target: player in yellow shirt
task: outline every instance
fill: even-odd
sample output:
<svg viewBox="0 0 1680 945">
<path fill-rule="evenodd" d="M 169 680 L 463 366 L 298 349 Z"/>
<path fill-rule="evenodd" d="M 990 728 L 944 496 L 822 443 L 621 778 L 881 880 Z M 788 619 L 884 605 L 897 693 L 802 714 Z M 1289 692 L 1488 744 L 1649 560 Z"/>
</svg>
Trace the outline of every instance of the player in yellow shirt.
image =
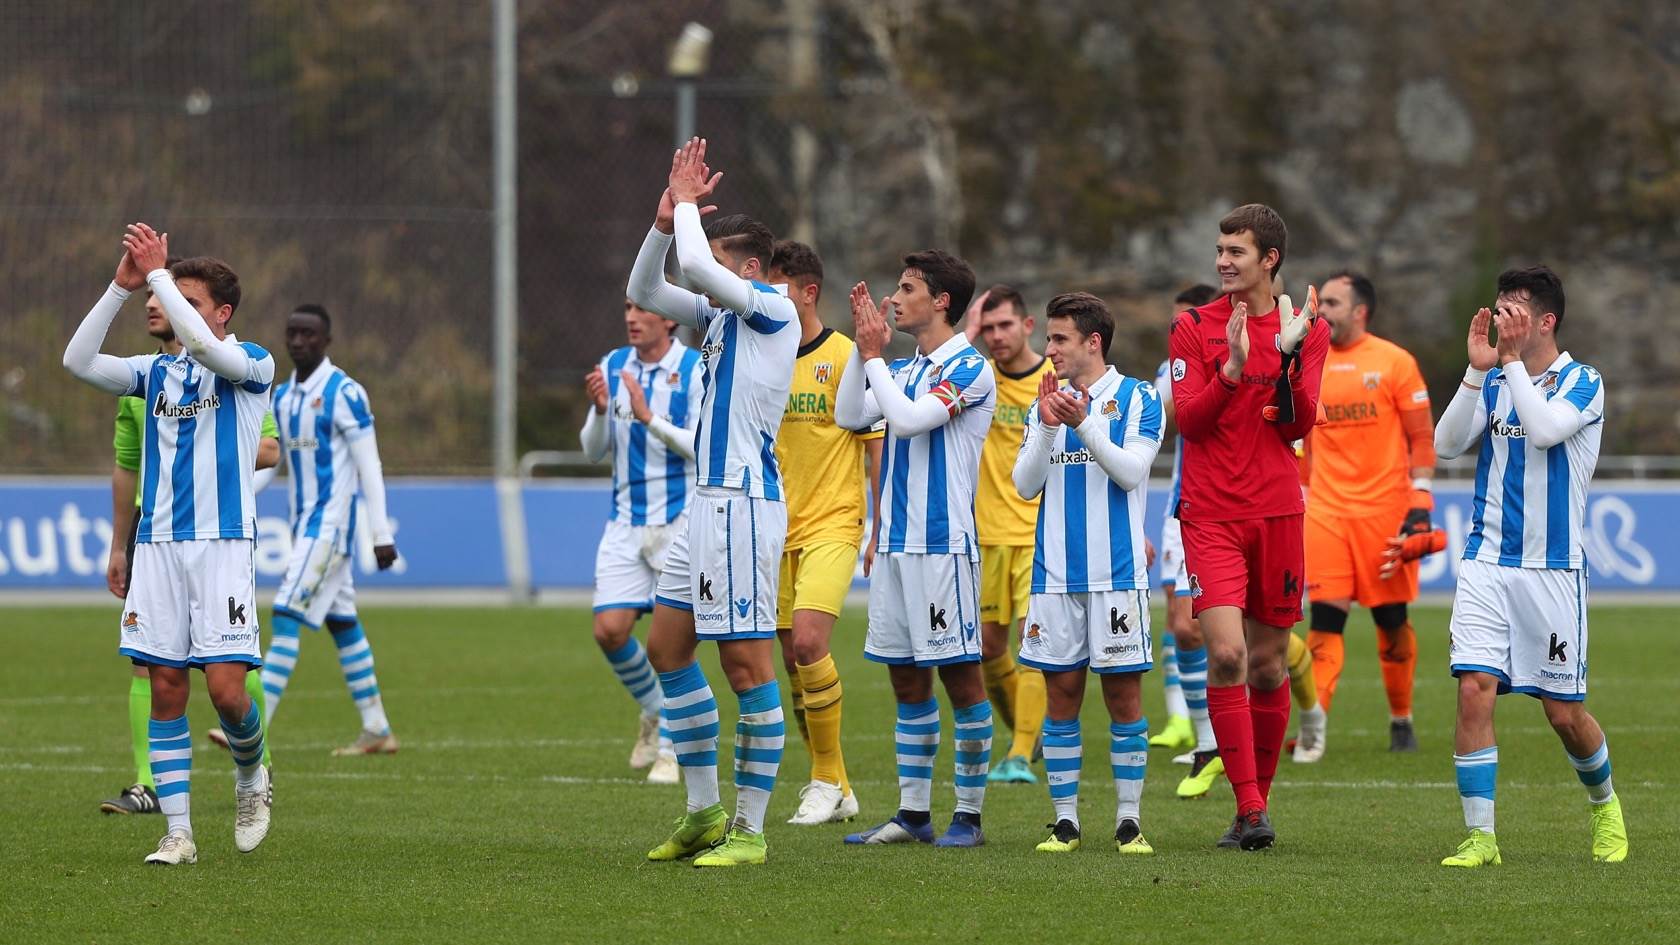
<svg viewBox="0 0 1680 945">
<path fill-rule="evenodd" d="M 992 359 L 997 385 L 997 405 L 981 456 L 975 519 L 981 548 L 982 674 L 997 717 L 1014 730 L 1010 748 L 987 776 L 993 782 L 1037 783 L 1030 761 L 1035 756 L 1047 706 L 1046 685 L 1041 671 L 1016 664 L 1009 630 L 1024 622 L 1031 584 L 1038 502 L 1021 499 L 1013 484 L 1012 471 L 1023 440 L 1027 413 L 1038 395 L 1039 379 L 1052 368 L 1048 359 L 1031 347 L 1030 338 L 1034 323 L 1018 290 L 1000 283 L 978 296 L 968 309 L 965 329 L 971 341 L 982 340 Z"/>
<path fill-rule="evenodd" d="M 854 347 L 852 340 L 824 326 L 817 312 L 823 277 L 822 261 L 808 245 L 792 241 L 777 242 L 768 271 L 771 284 L 786 284 L 801 320 L 801 335 L 790 393 L 775 447 L 787 495 L 788 523 L 778 591 L 777 632 L 789 677 L 796 719 L 812 760 L 812 779 L 801 792 L 801 805 L 788 823 L 805 825 L 850 820 L 860 807 L 847 777 L 840 742 L 842 686 L 830 650 L 831 635 L 855 571 L 864 530 L 865 490 L 878 499 L 877 477 L 883 437 L 882 430 L 851 431 L 835 424 L 835 394 Z M 864 572 L 874 556 L 872 535 Z"/>
</svg>

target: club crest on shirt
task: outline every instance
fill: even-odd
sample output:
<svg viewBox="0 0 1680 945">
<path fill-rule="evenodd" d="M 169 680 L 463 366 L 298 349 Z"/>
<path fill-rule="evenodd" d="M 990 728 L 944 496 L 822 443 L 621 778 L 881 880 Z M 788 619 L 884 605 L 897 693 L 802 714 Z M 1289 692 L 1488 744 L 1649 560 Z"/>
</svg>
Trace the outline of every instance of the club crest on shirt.
<svg viewBox="0 0 1680 945">
<path fill-rule="evenodd" d="M 813 372 L 816 383 L 821 384 L 828 384 L 833 374 L 833 362 L 819 362 L 814 365 Z"/>
<path fill-rule="evenodd" d="M 310 402 L 310 409 L 315 410 L 319 410 L 323 405 L 323 399 L 321 396 L 317 396 Z"/>
<path fill-rule="evenodd" d="M 671 371 L 668 377 L 668 384 L 673 387 L 680 386 L 681 376 L 680 371 Z"/>
<path fill-rule="evenodd" d="M 1112 420 L 1118 416 L 1118 405 L 1116 400 L 1111 399 L 1102 404 L 1101 411 L 1104 417 Z"/>
<path fill-rule="evenodd" d="M 1558 373 L 1549 371 L 1541 377 L 1538 385 L 1541 390 L 1547 393 L 1555 392 L 1558 382 Z"/>
<path fill-rule="evenodd" d="M 1375 390 L 1379 386 L 1381 379 L 1381 371 L 1369 371 L 1363 373 L 1362 378 L 1365 389 L 1370 390 Z"/>
</svg>

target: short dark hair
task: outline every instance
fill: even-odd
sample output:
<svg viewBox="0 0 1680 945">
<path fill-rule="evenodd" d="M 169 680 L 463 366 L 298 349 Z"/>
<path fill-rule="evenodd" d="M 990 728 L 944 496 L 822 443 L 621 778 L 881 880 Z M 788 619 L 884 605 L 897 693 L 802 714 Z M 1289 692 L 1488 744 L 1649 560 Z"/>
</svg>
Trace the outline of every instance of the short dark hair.
<svg viewBox="0 0 1680 945">
<path fill-rule="evenodd" d="M 332 324 L 332 319 L 324 306 L 316 303 L 304 303 L 294 307 L 293 314 L 306 314 L 315 316 L 321 320 L 325 329 L 330 335 Z"/>
<path fill-rule="evenodd" d="M 236 312 L 242 296 L 238 277 L 226 263 L 214 257 L 199 256 L 183 259 L 170 266 L 171 276 L 177 280 L 187 278 L 196 279 L 205 283 L 212 300 L 217 305 L 227 305 Z"/>
<path fill-rule="evenodd" d="M 1252 232 L 1261 257 L 1274 248 L 1278 253 L 1278 262 L 1271 274 L 1275 279 L 1280 272 L 1287 249 L 1287 227 L 1279 214 L 1267 205 L 1252 203 L 1235 208 L 1219 221 L 1220 232 L 1225 235 L 1235 235 L 1245 231 Z"/>
<path fill-rule="evenodd" d="M 938 250 L 924 250 L 906 255 L 903 259 L 904 268 L 918 270 L 927 285 L 930 296 L 936 297 L 943 292 L 949 295 L 949 305 L 946 315 L 947 323 L 954 325 L 961 319 L 974 294 L 976 277 L 969 264 L 957 256 Z"/>
<path fill-rule="evenodd" d="M 1196 284 L 1180 292 L 1174 299 L 1175 306 L 1184 306 L 1190 308 L 1197 308 L 1210 303 L 1220 296 L 1217 288 L 1206 284 Z"/>
<path fill-rule="evenodd" d="M 775 239 L 772 232 L 767 226 L 745 214 L 738 213 L 716 218 L 706 223 L 704 231 L 708 241 L 721 241 L 723 250 L 731 254 L 746 258 L 758 258 L 761 267 L 767 268 L 773 257 Z"/>
<path fill-rule="evenodd" d="M 1073 321 L 1082 338 L 1094 333 L 1100 336 L 1102 354 L 1106 360 L 1114 336 L 1115 324 L 1111 312 L 1102 300 L 1087 292 L 1073 292 L 1059 295 L 1050 300 L 1046 309 L 1046 318 L 1068 318 Z"/>
<path fill-rule="evenodd" d="M 781 240 L 774 244 L 770 262 L 767 268 L 778 271 L 789 278 L 798 278 L 821 287 L 824 276 L 823 263 L 814 249 L 806 244 L 792 240 Z"/>
<path fill-rule="evenodd" d="M 1011 305 L 1018 318 L 1024 319 L 1029 317 L 1023 297 L 1020 292 L 1010 285 L 1000 283 L 992 286 L 986 290 L 986 299 L 982 306 L 982 312 L 989 312 L 1006 304 Z"/>
<path fill-rule="evenodd" d="M 1507 270 L 1499 275 L 1497 282 L 1497 294 L 1505 294 L 1526 289 L 1536 311 L 1542 314 L 1549 312 L 1556 316 L 1554 332 L 1561 327 L 1565 313 L 1565 295 L 1561 279 L 1547 266 L 1541 265 L 1527 268 Z"/>
<path fill-rule="evenodd" d="M 1324 279 L 1322 284 L 1338 279 L 1345 279 L 1349 281 L 1355 300 L 1355 304 L 1362 304 L 1367 307 L 1368 319 L 1374 319 L 1377 312 L 1377 295 L 1372 281 L 1362 273 L 1354 270 L 1341 270 L 1330 275 Z"/>
</svg>

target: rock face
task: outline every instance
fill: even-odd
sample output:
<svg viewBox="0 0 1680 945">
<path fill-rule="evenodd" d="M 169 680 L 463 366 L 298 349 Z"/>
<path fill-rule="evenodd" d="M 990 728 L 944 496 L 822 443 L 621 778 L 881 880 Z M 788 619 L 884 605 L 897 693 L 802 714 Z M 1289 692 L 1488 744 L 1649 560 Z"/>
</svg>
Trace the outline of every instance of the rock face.
<svg viewBox="0 0 1680 945">
<path fill-rule="evenodd" d="M 1263 10 L 1217 3 L 1073 2 L 1045 5 L 858 2 L 824 23 L 837 60 L 884 79 L 882 89 L 834 102 L 834 146 L 819 173 L 818 190 L 835 193 L 833 214 L 817 221 L 818 238 L 837 268 L 873 274 L 892 269 L 896 248 L 950 234 L 986 280 L 1019 281 L 1036 304 L 1060 289 L 1087 288 L 1107 296 L 1125 321 L 1114 359 L 1130 371 L 1153 370 L 1172 293 L 1192 281 L 1210 281 L 1217 217 L 1236 204 L 1257 200 L 1277 207 L 1291 227 L 1283 280 L 1298 298 L 1302 284 L 1342 267 L 1367 271 L 1380 291 L 1376 329 L 1416 351 L 1440 399 L 1449 395 L 1463 361 L 1463 329 L 1505 266 L 1547 263 L 1564 276 L 1569 303 L 1562 343 L 1605 372 L 1608 395 L 1607 452 L 1674 452 L 1680 445 L 1673 402 L 1680 389 L 1680 319 L 1666 301 L 1680 284 L 1680 12 L 1670 4 L 1367 2 L 1270 4 Z"/>
</svg>

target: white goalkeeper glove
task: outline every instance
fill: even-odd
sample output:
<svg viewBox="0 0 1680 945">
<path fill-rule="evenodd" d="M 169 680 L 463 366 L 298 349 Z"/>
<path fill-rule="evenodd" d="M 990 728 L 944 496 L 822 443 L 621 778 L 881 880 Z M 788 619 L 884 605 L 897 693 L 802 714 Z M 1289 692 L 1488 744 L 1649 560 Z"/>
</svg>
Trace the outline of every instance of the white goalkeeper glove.
<svg viewBox="0 0 1680 945">
<path fill-rule="evenodd" d="M 1296 313 L 1291 298 L 1286 294 L 1280 296 L 1279 301 L 1281 327 L 1279 338 L 1280 351 L 1286 356 L 1293 354 L 1309 331 L 1316 313 L 1317 303 L 1316 289 L 1309 284 L 1307 291 L 1307 305 L 1300 311 Z"/>
</svg>

